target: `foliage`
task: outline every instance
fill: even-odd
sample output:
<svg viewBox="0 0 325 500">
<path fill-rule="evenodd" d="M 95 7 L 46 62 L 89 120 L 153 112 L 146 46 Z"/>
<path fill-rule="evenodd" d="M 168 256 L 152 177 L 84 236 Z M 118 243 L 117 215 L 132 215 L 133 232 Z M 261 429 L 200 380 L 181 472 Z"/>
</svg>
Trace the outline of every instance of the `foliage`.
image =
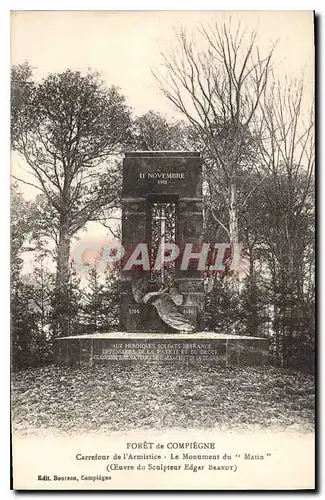
<svg viewBox="0 0 325 500">
<path fill-rule="evenodd" d="M 83 314 L 83 321 L 87 326 L 87 330 L 93 332 L 116 330 L 119 325 L 119 315 L 120 299 L 118 275 L 117 269 L 107 269 L 104 279 L 95 266 L 89 270 L 89 278 L 87 290 L 84 297 Z"/>
<path fill-rule="evenodd" d="M 51 348 L 47 327 L 47 318 L 49 307 L 50 277 L 41 264 L 35 266 L 32 276 L 26 276 L 22 277 L 23 257 L 26 252 L 38 252 L 40 256 L 45 254 L 42 237 L 35 214 L 37 213 L 37 204 L 30 202 L 26 202 L 16 184 L 12 184 L 11 189 L 11 356 L 13 367 L 18 368 L 30 366 L 38 366 L 51 360 Z"/>
<path fill-rule="evenodd" d="M 15 369 L 47 364 L 53 361 L 52 337 L 50 328 L 51 306 L 51 293 L 53 289 L 54 277 L 41 265 L 34 269 L 33 275 L 19 276 L 11 290 L 11 342 L 12 364 Z"/>
<path fill-rule="evenodd" d="M 169 121 L 159 113 L 150 110 L 150 111 L 134 120 L 133 129 L 134 150 L 147 150 L 151 151 L 160 150 L 187 150 L 187 129 L 183 122 Z"/>
<path fill-rule="evenodd" d="M 35 202 L 29 202 L 25 200 L 16 182 L 11 185 L 11 222 L 10 226 L 11 232 L 11 253 L 12 279 L 16 278 L 19 274 L 23 261 L 22 257 L 24 253 L 37 250 L 43 252 L 45 251 L 42 239 L 42 234 L 38 222 L 38 204 Z"/>
<path fill-rule="evenodd" d="M 22 64 L 13 67 L 11 74 L 11 143 L 13 148 L 19 139 L 30 127 L 34 120 L 33 101 L 35 90 L 35 84 L 33 80 L 33 69 L 27 61 Z"/>
<path fill-rule="evenodd" d="M 33 286 L 20 282 L 15 287 L 11 296 L 11 354 L 12 364 L 14 368 L 25 368 L 31 366 L 38 366 L 44 364 L 44 352 L 46 358 L 49 353 L 48 339 L 43 334 L 40 327 L 40 315 L 33 307 Z"/>
<path fill-rule="evenodd" d="M 225 334 L 234 334 L 234 325 L 240 321 L 240 301 L 239 297 L 231 283 L 232 278 L 226 274 L 222 274 L 213 280 L 213 284 L 212 288 L 206 291 L 206 304 L 205 317 L 206 327 L 208 331 L 214 331 Z"/>
</svg>

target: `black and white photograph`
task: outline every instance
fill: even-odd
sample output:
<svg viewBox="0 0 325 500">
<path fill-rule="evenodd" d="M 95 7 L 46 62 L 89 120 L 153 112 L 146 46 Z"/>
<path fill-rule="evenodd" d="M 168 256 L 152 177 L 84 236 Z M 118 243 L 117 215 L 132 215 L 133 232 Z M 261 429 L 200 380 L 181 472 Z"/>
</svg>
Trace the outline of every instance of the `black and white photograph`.
<svg viewBox="0 0 325 500">
<path fill-rule="evenodd" d="M 10 200 L 11 239 L 10 330 L 12 464 L 13 490 L 250 490 L 315 490 L 315 41 L 315 15 L 313 11 L 266 10 L 28 11 L 11 11 L 10 141 L 11 151 Z"/>
</svg>

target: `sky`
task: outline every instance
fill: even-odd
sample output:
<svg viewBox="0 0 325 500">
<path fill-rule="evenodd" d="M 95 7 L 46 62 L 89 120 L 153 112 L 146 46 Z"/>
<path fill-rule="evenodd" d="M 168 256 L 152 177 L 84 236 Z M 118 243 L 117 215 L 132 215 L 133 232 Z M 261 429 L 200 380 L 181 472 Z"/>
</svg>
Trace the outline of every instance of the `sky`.
<svg viewBox="0 0 325 500">
<path fill-rule="evenodd" d="M 229 20 L 229 13 L 218 11 L 20 11 L 11 13 L 11 64 L 18 64 L 27 60 L 35 68 L 34 75 L 38 81 L 52 72 L 58 72 L 67 69 L 86 71 L 90 68 L 99 71 L 105 83 L 109 86 L 113 84 L 120 87 L 135 115 L 140 115 L 151 109 L 158 111 L 169 117 L 180 117 L 160 92 L 157 84 L 152 75 L 152 69 L 157 71 L 161 62 L 161 52 L 168 53 L 173 43 L 175 29 L 183 27 L 193 36 L 200 23 L 205 24 L 214 20 L 222 22 Z M 286 74 L 298 76 L 303 72 L 306 78 L 306 94 L 311 97 L 313 92 L 314 56 L 313 37 L 313 15 L 311 11 L 232 11 L 232 22 L 235 26 L 238 20 L 248 32 L 256 30 L 258 34 L 258 42 L 261 53 L 266 55 L 276 41 L 277 45 L 273 59 L 273 65 L 276 75 L 281 79 Z M 11 166 L 12 173 L 26 180 L 28 179 L 23 160 L 13 154 Z M 88 237 L 107 234 L 107 230 L 97 224 L 92 223 L 87 226 Z M 20 184 L 24 195 L 28 199 L 33 199 L 38 192 L 34 188 Z"/>
<path fill-rule="evenodd" d="M 228 12 L 208 11 L 20 11 L 12 13 L 11 27 L 11 60 L 13 65 L 27 60 L 36 68 L 35 76 L 38 80 L 51 72 L 63 71 L 67 68 L 85 70 L 91 68 L 100 72 L 106 84 L 119 86 L 136 114 L 141 114 L 153 108 L 169 116 L 176 115 L 160 92 L 150 70 L 158 68 L 161 61 L 160 52 L 168 52 L 174 36 L 174 29 L 184 27 L 190 32 L 194 32 L 199 23 L 205 24 L 213 19 L 220 21 L 228 20 L 229 16 Z M 258 32 L 258 40 L 261 51 L 266 53 L 274 42 L 278 41 L 274 57 L 274 67 L 279 74 L 304 71 L 309 75 L 313 73 L 312 16 L 311 11 L 290 12 L 286 11 L 236 11 L 231 14 L 235 26 L 238 19 L 249 32 L 255 28 Z"/>
</svg>

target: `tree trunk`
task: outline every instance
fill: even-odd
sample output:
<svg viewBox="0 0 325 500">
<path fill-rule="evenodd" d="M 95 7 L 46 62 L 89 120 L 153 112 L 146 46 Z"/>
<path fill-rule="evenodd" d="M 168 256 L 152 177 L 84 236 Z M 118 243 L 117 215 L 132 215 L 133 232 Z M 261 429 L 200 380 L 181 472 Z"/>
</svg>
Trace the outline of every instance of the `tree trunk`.
<svg viewBox="0 0 325 500">
<path fill-rule="evenodd" d="M 250 328 L 250 335 L 257 336 L 258 332 L 257 324 L 258 324 L 256 296 L 256 286 L 255 275 L 254 262 L 252 248 L 249 248 L 249 268 L 250 272 L 249 277 L 249 289 L 250 311 L 250 322 L 249 320 Z"/>
<path fill-rule="evenodd" d="M 229 225 L 229 236 L 231 247 L 231 259 L 233 262 L 236 245 L 238 242 L 238 223 L 237 200 L 237 194 L 236 185 L 232 182 L 229 187 L 228 197 Z M 230 278 L 229 285 L 231 292 L 235 297 L 235 300 L 239 301 L 240 288 L 239 285 L 238 274 L 237 276 L 234 272 Z M 235 335 L 237 333 L 236 328 L 234 320 L 230 326 L 231 334 Z"/>
<path fill-rule="evenodd" d="M 237 192 L 235 184 L 231 184 L 229 188 L 229 230 L 230 244 L 232 245 L 238 243 L 238 223 L 237 200 Z"/>
<path fill-rule="evenodd" d="M 61 215 L 60 220 L 59 239 L 57 251 L 57 261 L 56 284 L 56 295 L 55 314 L 56 322 L 55 329 L 56 336 L 70 335 L 69 306 L 69 287 L 70 269 L 69 265 L 70 245 L 69 226 L 67 217 Z"/>
</svg>

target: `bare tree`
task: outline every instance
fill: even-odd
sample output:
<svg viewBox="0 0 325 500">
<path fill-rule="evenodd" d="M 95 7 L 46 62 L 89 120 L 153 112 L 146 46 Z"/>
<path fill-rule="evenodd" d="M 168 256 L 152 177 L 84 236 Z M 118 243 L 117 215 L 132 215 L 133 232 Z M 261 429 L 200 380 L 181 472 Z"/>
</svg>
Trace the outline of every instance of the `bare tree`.
<svg viewBox="0 0 325 500">
<path fill-rule="evenodd" d="M 277 346 L 277 355 L 282 363 L 288 358 L 288 350 L 295 336 L 302 334 L 305 294 L 309 290 L 313 272 L 314 242 L 314 170 L 315 158 L 314 135 L 314 115 L 313 102 L 309 107 L 305 100 L 305 93 L 302 79 L 298 81 L 293 80 L 282 83 L 277 82 L 269 88 L 261 103 L 260 135 L 262 139 L 259 143 L 260 162 L 261 166 L 260 174 L 266 179 L 262 185 L 263 204 L 265 208 L 261 210 L 261 218 L 264 223 L 263 240 L 269 252 L 276 297 L 274 301 L 276 305 L 275 310 Z M 272 231 L 266 219 L 274 221 Z M 262 216 L 265 211 L 266 218 Z"/>
<path fill-rule="evenodd" d="M 205 51 L 197 51 L 194 41 L 188 37 L 183 29 L 177 35 L 177 47 L 171 54 L 163 55 L 163 68 L 159 74 L 155 74 L 163 93 L 176 109 L 186 117 L 196 131 L 203 145 L 205 161 L 205 177 L 211 200 L 210 207 L 212 218 L 224 229 L 231 243 L 238 243 L 238 216 L 240 209 L 250 198 L 239 181 L 239 172 L 250 167 L 255 159 L 255 140 L 250 127 L 254 116 L 267 85 L 273 48 L 263 59 L 258 48 L 256 31 L 248 34 L 239 25 L 233 30 L 230 22 L 221 26 L 216 23 L 207 27 L 201 26 L 198 31 L 202 44 L 206 46 Z M 213 200 L 223 197 L 228 213 L 227 220 L 220 220 L 215 213 Z"/>
</svg>

